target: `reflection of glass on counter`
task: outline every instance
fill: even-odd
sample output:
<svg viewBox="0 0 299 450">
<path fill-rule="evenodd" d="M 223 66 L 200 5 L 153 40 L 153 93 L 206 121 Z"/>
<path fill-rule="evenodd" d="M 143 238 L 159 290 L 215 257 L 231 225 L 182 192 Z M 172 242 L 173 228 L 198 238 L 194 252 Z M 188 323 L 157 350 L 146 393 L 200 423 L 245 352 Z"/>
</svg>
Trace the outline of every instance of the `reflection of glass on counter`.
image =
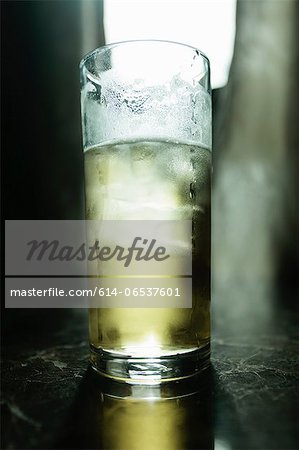
<svg viewBox="0 0 299 450">
<path fill-rule="evenodd" d="M 213 449 L 213 444 L 211 395 L 208 377 L 190 381 L 149 386 L 127 385 L 95 378 L 92 373 L 86 380 L 87 395 L 82 395 L 84 405 L 80 409 L 81 426 L 89 442 L 84 442 L 85 448 L 95 448 L 121 450 L 184 450 L 193 448 L 200 449 Z M 197 390 L 199 386 L 204 386 L 201 391 Z"/>
</svg>

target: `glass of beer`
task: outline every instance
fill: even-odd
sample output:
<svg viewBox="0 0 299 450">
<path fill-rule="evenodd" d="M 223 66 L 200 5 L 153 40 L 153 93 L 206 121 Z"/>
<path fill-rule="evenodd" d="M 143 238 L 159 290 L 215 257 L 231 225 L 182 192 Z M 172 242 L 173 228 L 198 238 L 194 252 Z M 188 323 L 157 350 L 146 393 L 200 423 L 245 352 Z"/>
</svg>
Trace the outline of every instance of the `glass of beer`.
<svg viewBox="0 0 299 450">
<path fill-rule="evenodd" d="M 91 361 L 92 367 L 104 376 L 133 384 L 153 384 L 194 376 L 209 366 L 210 346 L 210 233 L 211 141 L 211 97 L 209 60 L 200 50 L 183 44 L 164 41 L 129 41 L 104 46 L 89 53 L 80 63 L 81 87 L 81 104 L 85 173 L 86 220 L 92 221 L 142 224 L 146 221 L 190 222 L 190 257 L 192 261 L 192 277 L 184 275 L 176 263 L 163 281 L 165 289 L 156 291 L 155 306 L 145 304 L 145 297 L 153 281 L 139 276 L 136 291 L 131 290 L 132 280 L 125 277 L 114 279 L 119 291 L 142 298 L 142 307 L 126 307 L 125 303 L 116 307 L 93 307 L 89 310 Z M 191 284 L 192 298 L 189 307 L 158 305 L 157 301 L 168 293 L 167 282 L 175 293 L 175 283 L 181 287 L 187 278 Z M 110 271 L 109 283 L 113 290 L 113 275 Z M 104 294 L 110 295 L 111 291 L 105 289 Z"/>
</svg>

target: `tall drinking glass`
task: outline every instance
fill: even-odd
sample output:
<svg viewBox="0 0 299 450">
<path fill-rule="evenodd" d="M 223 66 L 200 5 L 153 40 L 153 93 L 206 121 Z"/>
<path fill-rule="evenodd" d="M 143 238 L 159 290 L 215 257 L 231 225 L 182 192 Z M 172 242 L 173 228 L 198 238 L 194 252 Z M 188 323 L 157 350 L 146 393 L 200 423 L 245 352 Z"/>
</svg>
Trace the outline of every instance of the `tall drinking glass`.
<svg viewBox="0 0 299 450">
<path fill-rule="evenodd" d="M 135 307 L 90 308 L 90 341 L 92 366 L 104 375 L 130 383 L 156 383 L 193 376 L 208 366 L 210 350 L 210 186 L 211 164 L 211 106 L 209 62 L 206 56 L 197 49 L 183 44 L 164 41 L 133 41 L 113 44 L 93 50 L 80 63 L 81 85 L 81 103 L 85 172 L 86 219 L 101 221 L 186 221 L 191 221 L 192 255 L 192 307 Z M 134 295 L 146 296 L 148 286 L 145 279 L 141 291 L 139 286 Z M 124 278 L 118 281 L 118 291 L 125 291 L 128 280 Z M 163 297 L 168 291 L 159 290 L 156 295 Z M 172 277 L 179 274 L 177 266 Z M 184 276 L 178 282 L 183 284 Z"/>
</svg>

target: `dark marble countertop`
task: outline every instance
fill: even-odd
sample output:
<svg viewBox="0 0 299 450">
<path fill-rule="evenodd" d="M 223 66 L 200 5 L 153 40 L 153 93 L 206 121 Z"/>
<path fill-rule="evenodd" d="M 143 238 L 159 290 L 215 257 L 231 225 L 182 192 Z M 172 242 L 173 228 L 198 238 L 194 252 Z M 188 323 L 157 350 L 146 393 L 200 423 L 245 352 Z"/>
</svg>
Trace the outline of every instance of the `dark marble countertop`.
<svg viewBox="0 0 299 450">
<path fill-rule="evenodd" d="M 88 449 L 92 448 L 130 450 L 138 449 L 149 450 L 203 449 L 214 448 L 218 450 L 243 449 L 295 449 L 299 447 L 299 372 L 298 349 L 299 345 L 298 302 L 272 292 L 262 283 L 246 283 L 233 290 L 223 285 L 213 302 L 212 369 L 204 378 L 194 381 L 192 386 L 163 388 L 162 399 L 144 400 L 144 391 L 136 389 L 134 401 L 122 398 L 132 394 L 132 388 L 127 386 L 125 394 L 118 392 L 119 386 L 103 383 L 88 370 L 87 310 L 5 310 L 3 316 L 4 328 L 2 375 L 2 449 L 52 449 L 65 448 Z"/>
</svg>

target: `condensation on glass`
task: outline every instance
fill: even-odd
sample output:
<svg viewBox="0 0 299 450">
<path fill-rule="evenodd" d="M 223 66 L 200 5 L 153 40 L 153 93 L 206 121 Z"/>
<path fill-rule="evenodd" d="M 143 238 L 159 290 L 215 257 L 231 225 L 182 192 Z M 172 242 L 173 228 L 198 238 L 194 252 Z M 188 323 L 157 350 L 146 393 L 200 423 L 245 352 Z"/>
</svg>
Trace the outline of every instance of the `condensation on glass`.
<svg viewBox="0 0 299 450">
<path fill-rule="evenodd" d="M 192 376 L 208 366 L 210 347 L 210 188 L 211 164 L 211 106 L 209 60 L 199 50 L 182 44 L 160 41 L 134 41 L 114 44 L 94 50 L 81 61 L 81 103 L 85 173 L 86 220 L 192 220 L 192 308 L 90 308 L 90 331 L 91 361 L 94 368 L 103 374 L 118 380 L 133 383 L 155 383 Z"/>
</svg>

